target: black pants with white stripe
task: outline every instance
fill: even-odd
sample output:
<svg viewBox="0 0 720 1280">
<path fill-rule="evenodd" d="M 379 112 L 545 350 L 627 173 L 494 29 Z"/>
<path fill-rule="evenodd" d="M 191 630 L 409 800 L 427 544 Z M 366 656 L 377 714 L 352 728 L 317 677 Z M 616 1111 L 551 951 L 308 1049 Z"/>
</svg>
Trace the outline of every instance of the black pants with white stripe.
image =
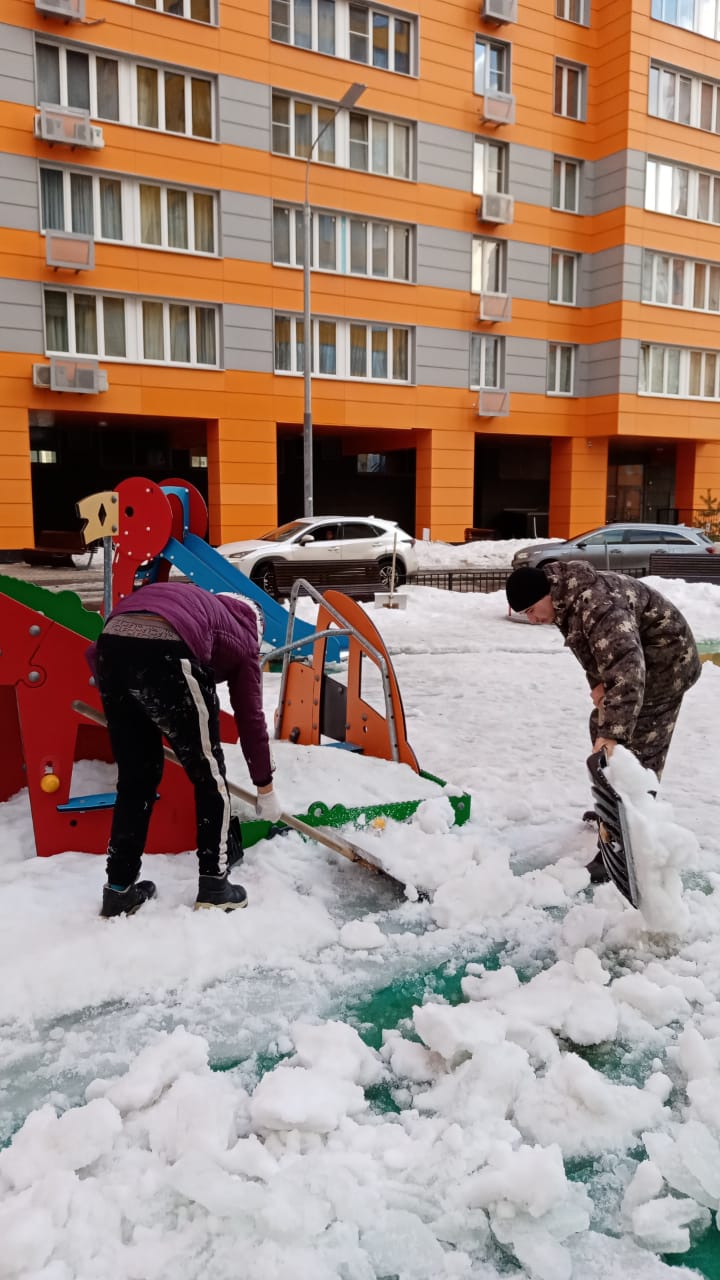
<svg viewBox="0 0 720 1280">
<path fill-rule="evenodd" d="M 132 638 L 120 635 L 102 634 L 97 645 L 97 682 L 107 719 L 111 743 L 118 770 L 117 793 L 107 859 L 107 883 L 123 887 L 134 882 L 139 874 L 149 823 L 164 765 L 163 736 L 167 739 L 195 788 L 197 824 L 197 846 L 200 874 L 217 875 L 226 872 L 228 835 L 231 809 L 219 732 L 219 704 L 212 672 L 197 662 L 182 641 Z"/>
</svg>

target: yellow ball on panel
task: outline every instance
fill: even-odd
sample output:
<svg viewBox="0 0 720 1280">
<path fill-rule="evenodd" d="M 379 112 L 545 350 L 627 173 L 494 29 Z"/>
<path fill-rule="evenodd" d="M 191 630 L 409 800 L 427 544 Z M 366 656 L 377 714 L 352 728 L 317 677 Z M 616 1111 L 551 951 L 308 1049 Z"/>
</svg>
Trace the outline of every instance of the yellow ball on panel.
<svg viewBox="0 0 720 1280">
<path fill-rule="evenodd" d="M 55 773 L 46 773 L 42 778 L 40 782 L 40 786 L 43 791 L 48 794 L 56 793 L 60 786 L 60 779 Z"/>
</svg>

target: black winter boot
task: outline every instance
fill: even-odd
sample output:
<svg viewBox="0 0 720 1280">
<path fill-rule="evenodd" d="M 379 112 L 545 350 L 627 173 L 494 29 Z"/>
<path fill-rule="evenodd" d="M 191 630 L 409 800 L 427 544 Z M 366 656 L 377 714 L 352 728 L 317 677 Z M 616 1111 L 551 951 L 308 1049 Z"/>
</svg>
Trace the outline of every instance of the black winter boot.
<svg viewBox="0 0 720 1280">
<path fill-rule="evenodd" d="M 592 860 L 586 867 L 589 873 L 591 884 L 598 884 L 610 882 L 610 877 L 607 872 L 600 852 L 598 852 Z"/>
<path fill-rule="evenodd" d="M 246 907 L 248 899 L 245 889 L 241 885 L 230 883 L 227 874 L 218 876 L 200 875 L 198 892 L 194 910 L 215 908 L 227 912 Z"/>
<path fill-rule="evenodd" d="M 134 914 L 147 901 L 156 896 L 156 885 L 150 881 L 139 881 L 123 889 L 113 888 L 106 884 L 103 889 L 103 899 L 100 915 L 105 918 Z"/>
</svg>

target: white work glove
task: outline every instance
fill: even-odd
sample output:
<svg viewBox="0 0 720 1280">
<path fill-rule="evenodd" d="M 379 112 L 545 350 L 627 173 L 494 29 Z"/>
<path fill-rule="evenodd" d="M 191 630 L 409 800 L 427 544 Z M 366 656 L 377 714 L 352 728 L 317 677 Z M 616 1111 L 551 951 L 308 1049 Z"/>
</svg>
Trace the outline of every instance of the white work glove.
<svg viewBox="0 0 720 1280">
<path fill-rule="evenodd" d="M 273 823 L 280 821 L 282 811 L 280 802 L 275 792 L 272 790 L 262 793 L 258 792 L 256 799 L 256 816 L 260 819 Z"/>
</svg>

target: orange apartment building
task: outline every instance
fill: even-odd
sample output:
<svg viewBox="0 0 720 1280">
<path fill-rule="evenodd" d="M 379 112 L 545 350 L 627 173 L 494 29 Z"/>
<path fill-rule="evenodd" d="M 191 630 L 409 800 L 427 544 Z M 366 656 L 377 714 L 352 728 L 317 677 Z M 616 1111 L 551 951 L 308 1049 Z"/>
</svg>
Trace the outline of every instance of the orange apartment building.
<svg viewBox="0 0 720 1280">
<path fill-rule="evenodd" d="M 612 518 L 662 519 L 720 496 L 720 5 L 715 0 L 408 0 L 399 7 L 363 0 L 4 0 L 0 24 L 0 555 L 30 545 L 40 528 L 71 528 L 75 500 L 131 474 L 190 477 L 208 492 L 213 543 L 257 533 L 302 512 L 303 330 L 303 205 L 307 173 L 312 211 L 312 341 L 316 511 L 386 515 L 440 539 L 459 540 L 469 524 L 525 534 L 527 511 L 548 512 L 547 532 L 564 537 Z M 332 113 L 350 85 L 366 85 L 353 107 Z"/>
</svg>

